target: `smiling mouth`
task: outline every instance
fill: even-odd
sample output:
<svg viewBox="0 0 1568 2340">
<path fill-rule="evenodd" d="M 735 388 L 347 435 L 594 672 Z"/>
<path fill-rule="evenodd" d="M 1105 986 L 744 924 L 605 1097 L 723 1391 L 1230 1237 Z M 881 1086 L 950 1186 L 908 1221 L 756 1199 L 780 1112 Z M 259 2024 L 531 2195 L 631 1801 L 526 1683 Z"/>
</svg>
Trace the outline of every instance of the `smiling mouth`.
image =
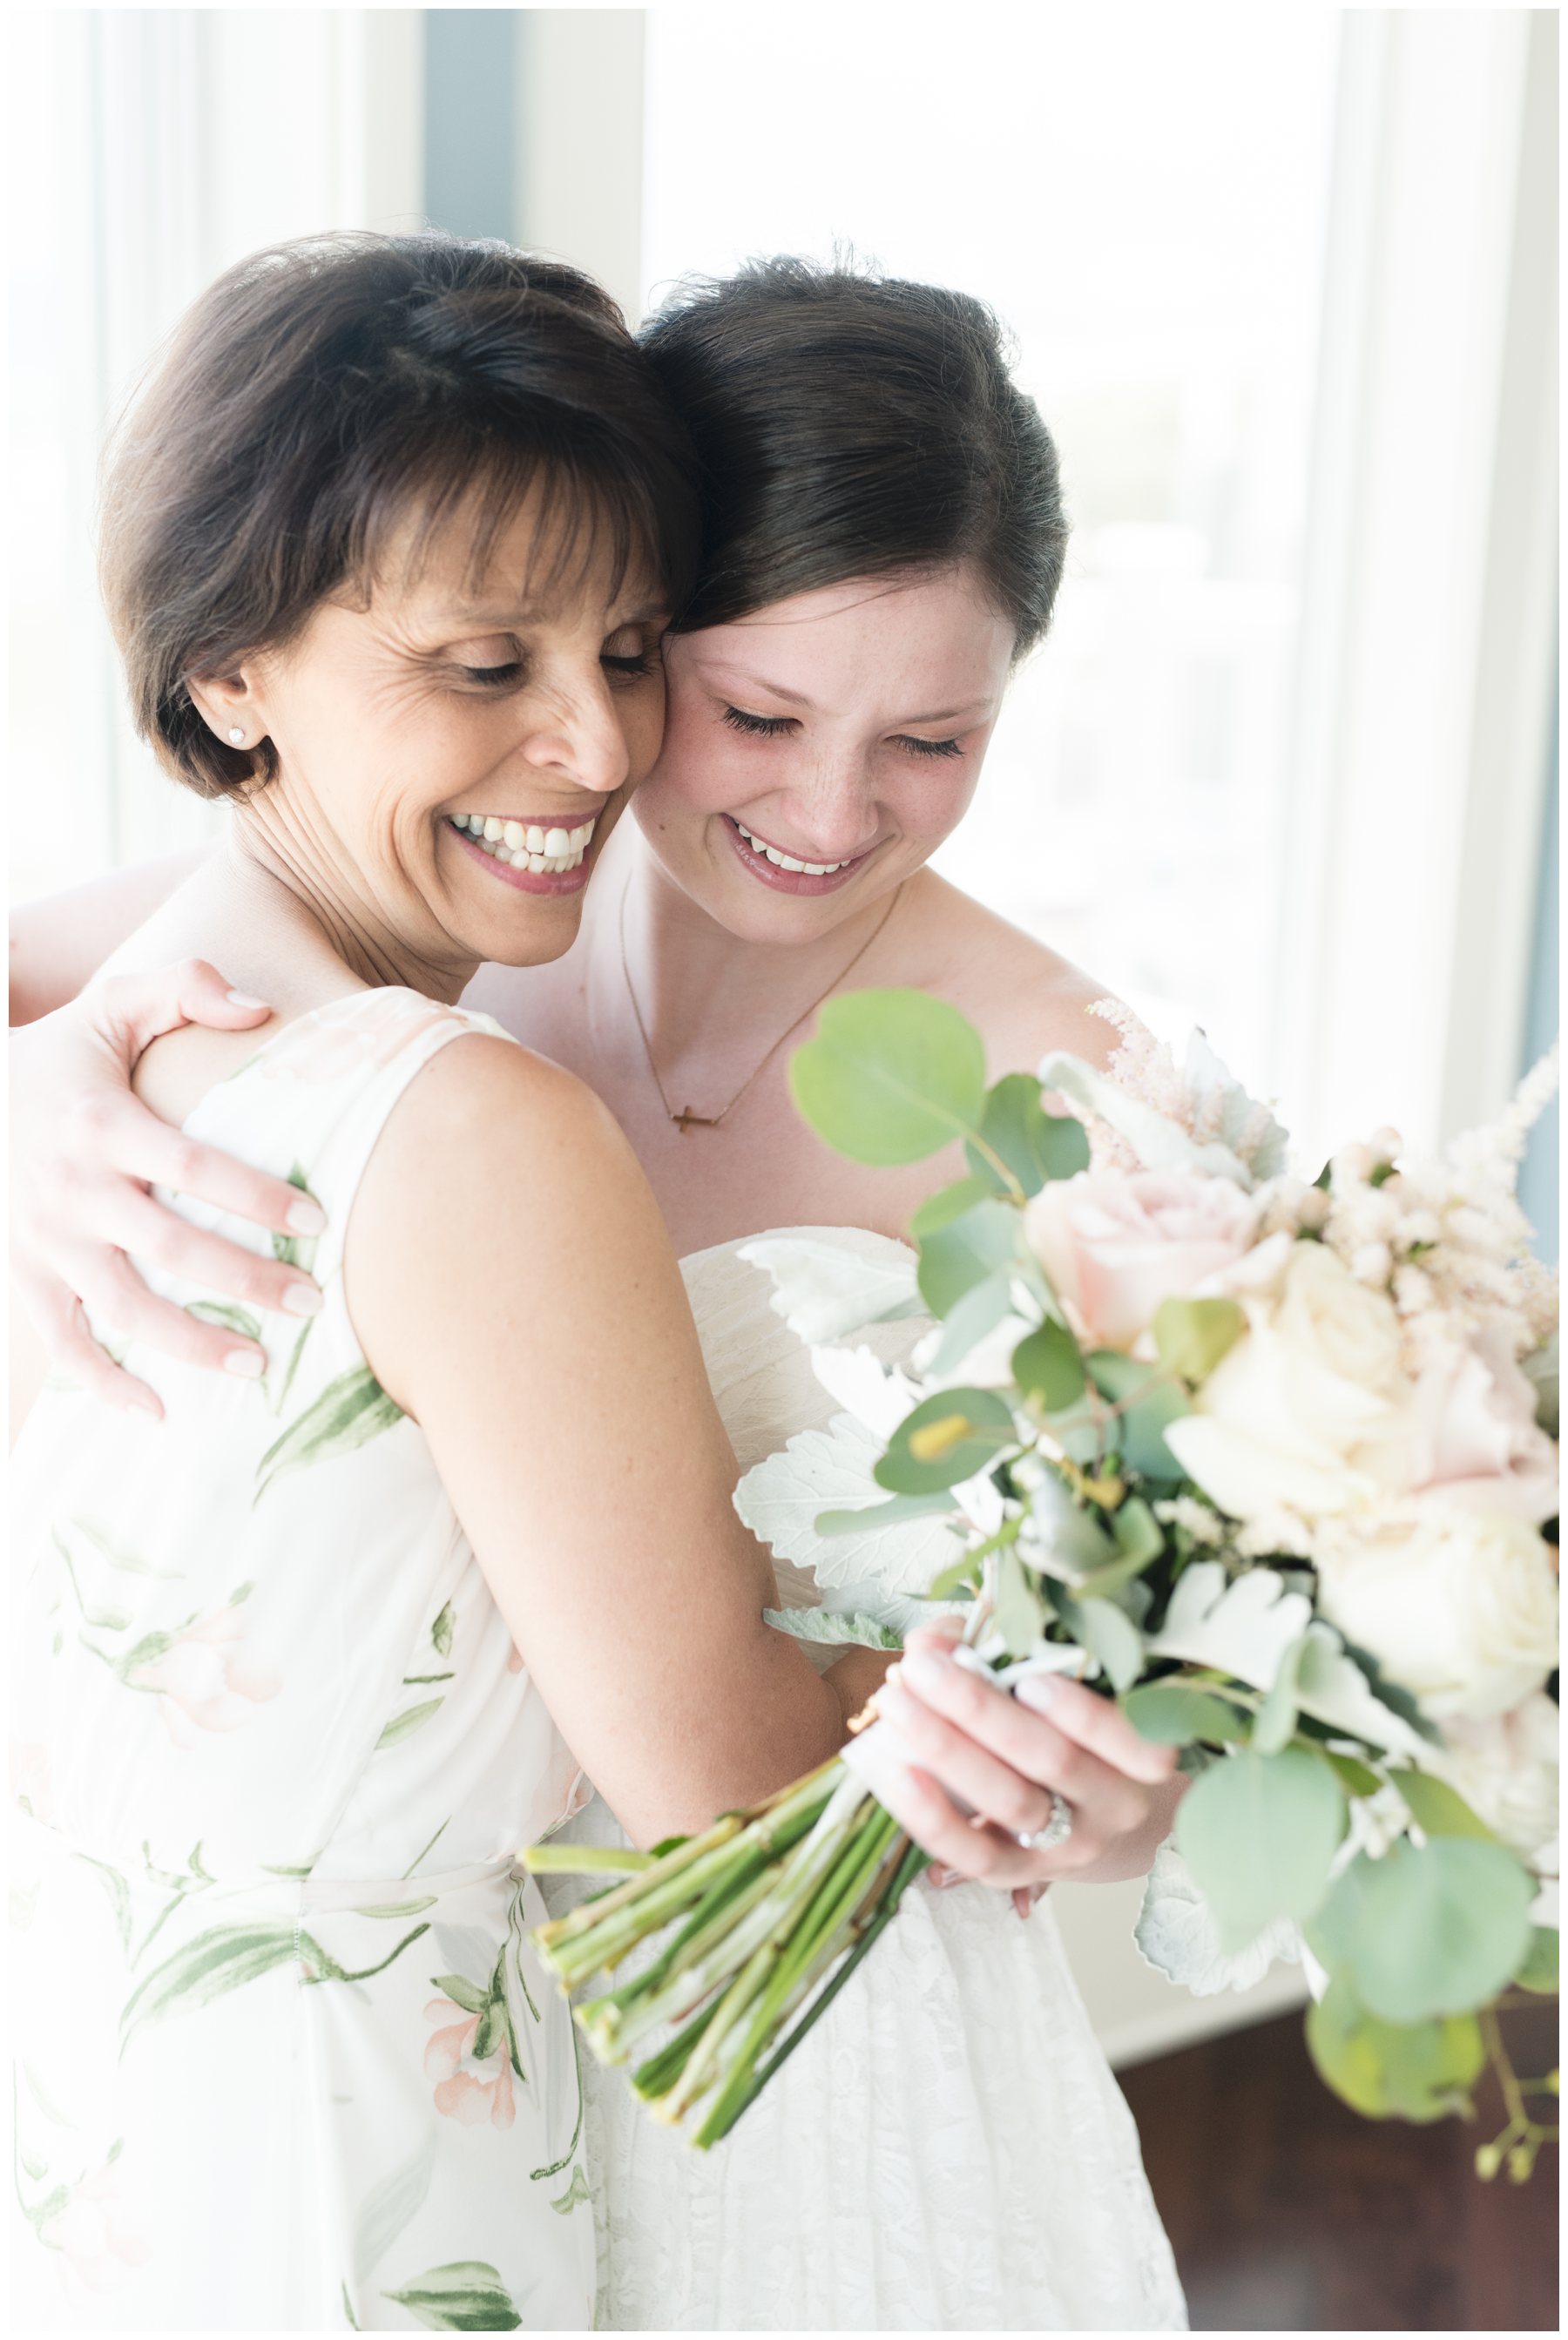
<svg viewBox="0 0 1568 2340">
<path fill-rule="evenodd" d="M 820 863 L 792 856 L 752 833 L 735 816 L 726 816 L 753 854 L 788 873 L 819 878 L 833 876 L 861 862 L 873 848 L 869 846 L 860 854 L 840 860 Z"/>
<path fill-rule="evenodd" d="M 562 875 L 581 867 L 590 845 L 599 815 L 569 828 L 561 825 L 474 813 L 451 817 L 451 825 L 489 857 L 517 870 L 537 875 Z"/>
</svg>

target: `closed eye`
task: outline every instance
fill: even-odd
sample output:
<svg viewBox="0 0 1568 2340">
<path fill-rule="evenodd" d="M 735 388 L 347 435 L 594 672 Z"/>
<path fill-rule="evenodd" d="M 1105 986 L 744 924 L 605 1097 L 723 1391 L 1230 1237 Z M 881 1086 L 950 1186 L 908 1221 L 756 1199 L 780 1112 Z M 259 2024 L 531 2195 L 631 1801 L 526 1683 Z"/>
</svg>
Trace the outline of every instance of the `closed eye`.
<svg viewBox="0 0 1568 2340">
<path fill-rule="evenodd" d="M 762 717 L 727 704 L 723 711 L 723 720 L 734 729 L 749 736 L 771 738 L 784 735 L 799 728 L 795 719 Z"/>
<path fill-rule="evenodd" d="M 902 736 L 896 739 L 895 744 L 910 753 L 924 758 L 955 758 L 962 753 L 960 742 L 956 739 L 935 740 Z"/>
<path fill-rule="evenodd" d="M 479 666 L 461 665 L 459 670 L 469 681 L 481 686 L 502 687 L 519 679 L 524 671 L 522 660 L 511 660 L 495 665 Z"/>
</svg>

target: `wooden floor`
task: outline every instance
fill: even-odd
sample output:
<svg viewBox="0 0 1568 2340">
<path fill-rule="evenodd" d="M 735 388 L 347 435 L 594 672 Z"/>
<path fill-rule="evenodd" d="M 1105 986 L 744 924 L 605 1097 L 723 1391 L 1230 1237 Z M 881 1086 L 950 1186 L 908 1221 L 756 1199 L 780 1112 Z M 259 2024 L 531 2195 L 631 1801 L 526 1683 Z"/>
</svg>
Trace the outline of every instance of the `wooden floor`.
<svg viewBox="0 0 1568 2340">
<path fill-rule="evenodd" d="M 1194 2330 L 1557 2330 L 1557 2151 L 1545 2150 L 1530 2186 L 1479 2182 L 1473 2170 L 1474 2149 L 1501 2130 L 1504 2119 L 1490 2087 L 1472 2124 L 1452 2120 L 1424 2127 L 1363 2121 L 1322 2087 L 1306 2058 L 1299 2017 L 1290 2016 L 1160 2058 L 1118 2075 L 1141 2133 L 1146 2168 L 1186 2289 Z M 1510 2020 L 1516 2068 L 1545 2070 L 1556 2061 L 1555 2007 L 1549 2003 Z"/>
</svg>

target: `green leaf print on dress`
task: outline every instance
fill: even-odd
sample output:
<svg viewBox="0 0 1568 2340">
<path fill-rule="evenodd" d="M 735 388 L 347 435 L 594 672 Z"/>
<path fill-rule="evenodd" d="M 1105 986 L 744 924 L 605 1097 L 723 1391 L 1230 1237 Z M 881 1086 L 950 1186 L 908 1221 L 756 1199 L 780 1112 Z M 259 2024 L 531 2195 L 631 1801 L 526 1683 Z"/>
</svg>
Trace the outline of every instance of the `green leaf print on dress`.
<svg viewBox="0 0 1568 2340">
<path fill-rule="evenodd" d="M 383 1958 L 366 1968 L 345 1970 L 310 1934 L 291 1920 L 259 1920 L 252 1924 L 216 1927 L 198 1936 L 149 1974 L 126 2003 L 121 2018 L 122 2050 L 143 2024 L 199 2009 L 297 1959 L 303 1983 L 362 1982 L 386 1970 L 402 1952 L 429 1930 L 428 1922 L 413 1928 Z"/>
<path fill-rule="evenodd" d="M 341 1373 L 263 1455 L 257 1472 L 256 1502 L 285 1471 L 309 1465 L 356 1450 L 404 1419 L 401 1410 L 383 1390 L 367 1364 Z"/>
<path fill-rule="evenodd" d="M 511 2330 L 521 2327 L 521 2317 L 496 2267 L 484 2262 L 456 2262 L 429 2269 L 401 2289 L 382 2291 L 382 2296 L 407 2308 L 426 2329 L 454 2331 Z"/>
</svg>

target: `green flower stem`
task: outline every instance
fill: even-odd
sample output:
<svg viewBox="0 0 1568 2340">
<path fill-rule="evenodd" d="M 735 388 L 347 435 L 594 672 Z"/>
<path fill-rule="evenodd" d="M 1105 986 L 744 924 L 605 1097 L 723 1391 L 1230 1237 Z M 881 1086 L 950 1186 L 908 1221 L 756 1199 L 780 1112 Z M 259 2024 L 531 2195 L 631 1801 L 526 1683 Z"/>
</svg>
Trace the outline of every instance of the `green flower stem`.
<svg viewBox="0 0 1568 2340">
<path fill-rule="evenodd" d="M 860 1818 L 844 1854 L 815 1890 L 801 1925 L 786 1945 L 732 2058 L 714 2106 L 698 2133 L 696 2142 L 704 2147 L 723 2134 L 738 2115 L 758 2055 L 779 2021 L 784 2004 L 799 1983 L 811 1973 L 819 1952 L 840 1922 L 858 1907 L 898 1824 L 878 1806 L 870 1802 L 870 1817 Z"/>
<path fill-rule="evenodd" d="M 633 1848 L 595 1848 L 547 1842 L 529 1848 L 522 1859 L 529 1871 L 535 1874 L 587 1875 L 640 1871 L 654 1864 L 654 1854 Z"/>
<path fill-rule="evenodd" d="M 931 1859 L 918 1845 L 909 1843 L 876 1911 L 851 1950 L 809 2008 L 804 2017 L 755 2070 L 738 2101 L 730 2106 L 721 2125 L 714 2109 L 696 2141 L 705 2147 L 716 2143 L 731 2128 L 827 2009 L 896 1913 L 904 1891 Z"/>
<path fill-rule="evenodd" d="M 668 1949 L 640 1976 L 613 1991 L 583 2005 L 578 2011 L 578 2021 L 601 2060 L 620 2060 L 615 2049 L 630 2010 L 710 1949 L 740 1919 L 772 1889 L 774 1879 L 769 1864 L 759 1855 L 753 1864 L 717 1888 L 692 1914 Z"/>
<path fill-rule="evenodd" d="M 816 1891 L 824 1871 L 833 1863 L 851 1829 L 855 1813 L 866 1798 L 860 1783 L 846 1772 L 792 1861 L 773 1870 L 769 1895 L 756 1906 L 702 1958 L 641 2002 L 628 2016 L 618 2036 L 617 2061 L 633 2041 L 661 2022 L 681 2018 L 702 1996 L 720 1987 L 762 1948 L 780 1945 L 800 1912 Z"/>
<path fill-rule="evenodd" d="M 631 2084 L 640 2096 L 650 2099 L 664 2095 L 679 2077 L 708 2024 L 714 2018 L 720 2002 L 715 1998 L 652 2057 L 631 2074 Z"/>
<path fill-rule="evenodd" d="M 689 1840 L 617 1889 L 537 1931 L 534 1939 L 547 1963 L 568 1989 L 599 1968 L 616 1964 L 649 1932 L 693 1904 L 757 1849 L 770 1852 L 799 1819 L 816 1817 L 830 1800 L 829 1773 L 843 1770 L 836 1760 L 758 1810 L 757 1814 L 731 1813 L 703 1836 Z"/>
</svg>

